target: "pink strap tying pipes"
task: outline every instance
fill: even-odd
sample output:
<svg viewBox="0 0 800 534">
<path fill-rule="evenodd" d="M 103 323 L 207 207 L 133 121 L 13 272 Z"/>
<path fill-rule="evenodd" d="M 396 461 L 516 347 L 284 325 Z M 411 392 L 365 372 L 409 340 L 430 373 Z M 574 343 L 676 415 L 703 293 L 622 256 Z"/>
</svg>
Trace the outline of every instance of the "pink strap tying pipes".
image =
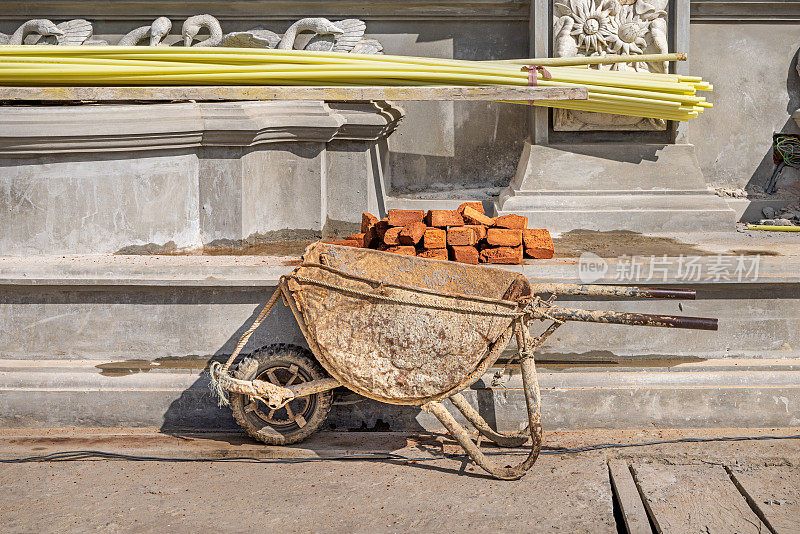
<svg viewBox="0 0 800 534">
<path fill-rule="evenodd" d="M 528 86 L 538 86 L 537 71 L 541 72 L 544 79 L 552 79 L 552 75 L 544 66 L 538 65 L 527 65 L 522 68 L 528 71 Z M 533 105 L 533 101 L 529 101 L 529 104 Z"/>
</svg>

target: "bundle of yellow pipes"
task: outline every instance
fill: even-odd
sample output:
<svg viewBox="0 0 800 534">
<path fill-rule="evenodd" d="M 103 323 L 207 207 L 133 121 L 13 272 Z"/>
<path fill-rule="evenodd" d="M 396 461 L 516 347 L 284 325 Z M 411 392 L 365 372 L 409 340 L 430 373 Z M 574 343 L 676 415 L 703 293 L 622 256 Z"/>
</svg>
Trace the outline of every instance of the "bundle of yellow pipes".
<svg viewBox="0 0 800 534">
<path fill-rule="evenodd" d="M 593 64 L 632 63 L 647 61 L 675 61 L 685 59 L 684 54 L 528 59 L 497 61 L 474 61 L 387 55 L 376 55 L 290 50 L 234 48 L 81 46 L 0 46 L 0 86 L 153 86 L 176 85 L 303 85 L 320 86 L 343 85 L 402 86 L 425 85 L 448 86 L 503 85 L 530 85 L 528 65 L 546 67 L 536 71 L 536 84 L 545 87 L 587 86 L 589 98 L 582 101 L 537 101 L 535 105 L 683 121 L 694 118 L 712 105 L 696 92 L 712 90 L 712 86 L 698 77 L 673 74 L 592 69 L 587 67 Z"/>
</svg>

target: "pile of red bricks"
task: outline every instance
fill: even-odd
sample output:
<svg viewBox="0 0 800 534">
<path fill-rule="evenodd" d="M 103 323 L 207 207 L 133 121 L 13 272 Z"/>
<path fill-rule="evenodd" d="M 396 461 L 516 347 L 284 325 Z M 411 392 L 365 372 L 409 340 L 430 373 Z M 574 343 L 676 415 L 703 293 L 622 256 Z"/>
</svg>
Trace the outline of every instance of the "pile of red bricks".
<svg viewBox="0 0 800 534">
<path fill-rule="evenodd" d="M 389 210 L 388 217 L 380 220 L 368 213 L 363 213 L 361 233 L 350 236 L 345 240 L 330 242 L 335 244 L 375 249 L 401 254 L 473 264 L 483 263 L 498 264 L 522 264 L 523 256 L 538 259 L 550 259 L 554 253 L 553 243 L 548 231 L 544 229 L 527 229 L 527 217 L 511 214 L 492 218 L 487 216 L 480 202 L 463 203 L 457 210 L 431 210 L 426 213 L 421 210 Z"/>
</svg>

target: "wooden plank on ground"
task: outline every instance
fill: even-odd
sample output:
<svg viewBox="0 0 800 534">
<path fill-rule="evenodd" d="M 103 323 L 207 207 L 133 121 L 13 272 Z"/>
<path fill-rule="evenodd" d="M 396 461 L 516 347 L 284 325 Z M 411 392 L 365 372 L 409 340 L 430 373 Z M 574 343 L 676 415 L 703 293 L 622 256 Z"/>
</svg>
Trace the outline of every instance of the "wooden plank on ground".
<svg viewBox="0 0 800 534">
<path fill-rule="evenodd" d="M 731 470 L 731 475 L 740 489 L 750 501 L 750 505 L 755 508 L 772 531 L 780 534 L 800 532 L 800 468 L 794 467 L 782 466 L 743 470 Z"/>
<path fill-rule="evenodd" d="M 632 467 L 636 483 L 644 497 L 644 503 L 648 510 L 658 532 L 666 534 L 709 533 L 762 534 L 769 531 L 752 510 L 744 498 L 734 485 L 724 468 L 718 465 L 672 465 L 635 463 Z"/>
<path fill-rule="evenodd" d="M 334 86 L 155 86 L 151 87 L 0 87 L 0 101 L 160 101 L 188 100 L 203 101 L 301 100 L 324 101 L 359 101 L 382 100 L 406 101 L 453 100 L 463 101 L 472 100 L 484 101 L 545 100 L 585 100 L 589 97 L 585 87 L 473 86 L 366 86 L 356 87 Z"/>
<path fill-rule="evenodd" d="M 624 520 L 627 534 L 652 534 L 646 511 L 640 495 L 629 468 L 627 461 L 623 460 L 610 460 L 608 463 L 611 480 Z"/>
</svg>

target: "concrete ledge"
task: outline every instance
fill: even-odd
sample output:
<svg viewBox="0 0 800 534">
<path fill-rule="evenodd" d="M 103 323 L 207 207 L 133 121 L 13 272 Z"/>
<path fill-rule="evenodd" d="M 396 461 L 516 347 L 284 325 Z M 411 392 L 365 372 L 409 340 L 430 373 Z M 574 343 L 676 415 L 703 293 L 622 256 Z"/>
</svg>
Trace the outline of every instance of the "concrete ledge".
<svg viewBox="0 0 800 534">
<path fill-rule="evenodd" d="M 0 426 L 35 427 L 72 426 L 134 426 L 204 430 L 236 428 L 228 410 L 219 410 L 201 372 L 211 359 L 225 359 L 274 289 L 279 276 L 292 270 L 298 261 L 294 256 L 86 256 L 0 257 L 0 322 Z M 708 267 L 720 258 L 734 259 L 733 250 L 776 252 L 779 256 L 762 256 L 758 278 L 753 281 L 706 280 L 689 283 L 677 273 L 677 258 L 668 258 L 665 277 L 638 283 L 698 288 L 698 301 L 558 299 L 566 307 L 713 317 L 720 318 L 719 333 L 575 323 L 560 329 L 537 354 L 543 391 L 544 420 L 547 429 L 662 427 L 768 426 L 781 427 L 799 424 L 800 344 L 798 244 L 766 242 L 737 234 L 720 240 L 706 239 L 698 260 Z M 414 431 L 439 429 L 437 422 L 417 409 L 374 403 L 351 394 L 341 397 L 328 422 L 338 429 L 384 429 Z M 518 376 L 503 388 L 491 388 L 489 375 L 467 395 L 493 423 L 511 430 L 526 418 Z M 304 345 L 304 339 L 290 311 L 281 305 L 254 334 L 245 351 L 280 342 Z M 577 258 L 562 258 L 516 267 L 532 280 L 579 282 Z M 609 271 L 598 282 L 618 282 L 611 276 L 623 258 L 606 258 Z"/>
<path fill-rule="evenodd" d="M 160 286 L 226 286 L 274 287 L 281 276 L 292 271 L 299 262 L 298 256 L 203 256 L 199 255 L 151 256 L 98 255 L 22 256 L 0 256 L 0 285 L 107 286 L 145 285 Z M 706 255 L 696 256 L 695 264 L 705 273 L 709 267 L 724 262 L 736 262 L 742 255 L 734 253 L 737 245 L 743 248 L 754 245 L 757 249 L 743 250 L 752 258 L 761 253 L 757 276 L 744 276 L 740 279 L 721 278 L 716 280 L 687 279 L 685 275 L 685 260 L 678 257 L 655 257 L 660 264 L 655 278 L 645 269 L 633 271 L 623 281 L 615 277 L 621 263 L 630 262 L 630 257 L 602 258 L 607 267 L 605 274 L 595 279 L 593 283 L 660 284 L 713 283 L 800 283 L 800 244 L 785 243 L 771 244 L 751 243 L 730 241 L 723 245 L 709 244 L 699 245 L 708 248 Z M 580 258 L 555 258 L 551 260 L 532 260 L 521 266 L 490 266 L 521 272 L 532 281 L 558 281 L 568 283 L 580 283 L 584 281 L 579 274 Z"/>
<path fill-rule="evenodd" d="M 710 363 L 689 363 L 660 368 L 646 367 L 615 368 L 604 366 L 553 370 L 542 364 L 538 374 L 542 392 L 543 419 L 546 430 L 643 428 L 781 427 L 800 426 L 800 359 L 772 360 L 733 359 Z M 26 427 L 35 428 L 64 426 L 91 427 L 119 426 L 214 430 L 235 428 L 229 410 L 218 408 L 204 373 L 196 369 L 151 370 L 118 376 L 102 374 L 104 361 L 39 361 L 35 366 L 12 360 L 0 360 L 0 427 Z M 387 428 L 396 431 L 441 431 L 438 421 L 414 407 L 388 405 L 370 401 L 348 392 L 340 396 L 328 420 L 329 429 Z M 488 374 L 465 393 L 486 419 L 504 430 L 513 430 L 526 419 L 521 381 L 518 372 L 502 387 L 491 387 L 492 375 Z"/>
<path fill-rule="evenodd" d="M 189 255 L 185 256 L 107 255 L 60 255 L 56 256 L 0 256 L 0 285 L 109 286 L 143 285 L 152 286 L 226 286 L 275 287 L 281 275 L 289 273 L 299 261 L 296 256 L 209 256 Z"/>
</svg>

